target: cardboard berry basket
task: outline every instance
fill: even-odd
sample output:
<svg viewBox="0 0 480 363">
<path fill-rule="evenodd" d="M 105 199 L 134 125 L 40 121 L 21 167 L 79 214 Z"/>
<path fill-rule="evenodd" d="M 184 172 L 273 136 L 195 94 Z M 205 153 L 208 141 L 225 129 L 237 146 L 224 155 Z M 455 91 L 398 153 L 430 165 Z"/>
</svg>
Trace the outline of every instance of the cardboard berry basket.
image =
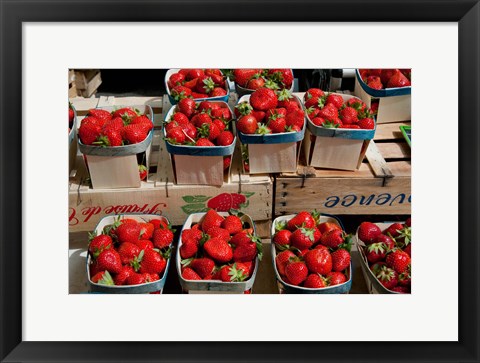
<svg viewBox="0 0 480 363">
<path fill-rule="evenodd" d="M 355 237 L 356 245 L 359 252 L 360 258 L 360 263 L 366 284 L 368 289 L 371 294 L 401 294 L 401 293 L 390 290 L 383 286 L 377 278 L 370 269 L 366 255 L 364 251 L 365 245 L 358 237 L 358 227 Z M 375 223 L 382 231 L 389 227 L 393 222 L 384 222 L 382 223 Z"/>
<path fill-rule="evenodd" d="M 283 281 L 278 271 L 275 260 L 277 253 L 276 245 L 272 241 L 271 246 L 272 260 L 278 287 L 281 294 L 285 293 L 286 294 L 346 294 L 350 291 L 352 283 L 352 262 L 350 262 L 350 267 L 347 269 L 346 274 L 348 280 L 345 283 L 328 287 L 315 289 L 292 285 Z M 332 215 L 322 213 L 320 217 L 320 222 L 331 222 L 337 224 L 343 229 L 344 229 L 343 225 L 339 219 Z M 279 222 L 286 222 L 293 218 L 295 214 L 277 217 L 272 223 L 271 234 L 272 238 L 276 232 L 275 227 Z"/>
<path fill-rule="evenodd" d="M 245 134 L 237 131 L 237 133 L 242 145 L 248 150 L 248 160 L 249 170 L 244 172 L 252 174 L 292 172 L 296 172 L 300 149 L 305 133 L 305 122 L 304 126 L 300 132 L 293 132 L 273 134 Z M 237 104 L 250 100 L 250 95 L 244 95 L 239 99 Z M 302 103 L 298 97 L 293 95 L 299 105 L 304 109 Z"/>
<path fill-rule="evenodd" d="M 392 88 L 377 90 L 370 87 L 362 80 L 358 68 L 355 71 L 355 87 L 354 91 L 355 95 L 363 100 L 370 109 L 372 102 L 378 102 L 377 123 L 387 123 L 411 120 L 411 86 L 406 87 Z"/>
<path fill-rule="evenodd" d="M 89 266 L 92 262 L 90 254 L 88 253 L 86 264 L 87 278 L 89 286 L 91 292 L 111 294 L 136 294 L 161 293 L 165 284 L 170 264 L 171 256 L 167 261 L 164 273 L 159 280 L 138 285 L 122 285 L 118 286 L 114 285 L 113 286 L 100 284 L 92 282 L 91 279 Z M 155 219 L 162 220 L 169 224 L 169 221 L 166 217 L 154 214 L 125 214 L 121 215 L 113 215 L 107 216 L 101 219 L 95 228 L 94 234 L 98 235 L 102 233 L 104 226 L 114 223 L 119 216 L 122 219 L 127 218 L 136 220 L 139 222 L 147 222 Z M 169 245 L 172 247 L 173 243 Z"/>
<path fill-rule="evenodd" d="M 370 140 L 374 138 L 376 127 L 372 130 L 358 129 L 349 129 L 327 128 L 317 126 L 313 124 L 307 114 L 307 129 L 303 145 L 307 164 L 314 167 L 345 170 L 355 170 L 359 168 L 363 160 L 369 144 Z M 334 93 L 330 94 L 336 94 L 341 96 L 345 102 L 356 96 Z"/>
<path fill-rule="evenodd" d="M 180 234 L 176 255 L 176 265 L 180 283 L 184 291 L 190 294 L 194 293 L 211 294 L 239 294 L 250 293 L 253 286 L 258 268 L 259 262 L 258 255 L 255 261 L 255 266 L 252 274 L 248 280 L 240 282 L 224 282 L 217 280 L 185 280 L 182 276 L 181 263 L 180 248 L 182 245 L 182 239 Z M 190 229 L 192 225 L 202 221 L 203 218 L 206 213 L 193 213 L 188 216 L 183 226 L 182 230 Z M 249 215 L 242 215 L 241 219 L 244 225 L 249 225 L 244 228 L 253 228 L 255 236 L 256 232 L 255 224 Z M 225 217 L 230 214 L 226 212 L 218 212 L 221 216 Z"/>
<path fill-rule="evenodd" d="M 223 160 L 225 156 L 233 157 L 236 141 L 236 137 L 233 129 L 234 139 L 232 144 L 227 146 L 203 146 L 175 145 L 165 140 L 166 148 L 170 156 L 176 184 L 182 185 L 186 184 L 203 185 L 213 185 L 222 186 L 225 180 L 225 174 Z M 172 106 L 165 117 L 165 121 L 170 120 L 176 110 L 176 106 Z M 233 117 L 234 114 L 226 102 L 220 101 L 210 101 L 213 103 L 221 104 L 229 109 Z M 226 172 L 226 181 L 228 181 L 230 173 L 230 166 Z M 164 137 L 166 137 L 166 131 L 163 127 Z"/>
<path fill-rule="evenodd" d="M 170 104 L 174 105 L 178 102 L 172 97 L 170 92 L 170 88 L 168 85 L 168 81 L 171 75 L 176 73 L 181 70 L 179 69 L 170 69 L 166 71 L 165 78 L 164 77 L 165 88 L 167 92 L 169 98 Z M 219 101 L 228 102 L 230 91 L 230 89 L 228 85 L 227 80 L 225 80 L 225 85 L 224 87 L 227 93 L 226 95 L 222 96 L 204 98 L 198 99 L 193 99 L 196 101 Z"/>
<path fill-rule="evenodd" d="M 242 96 L 251 94 L 256 90 L 249 89 L 241 86 L 234 82 L 235 86 L 235 90 L 239 97 L 243 97 Z M 294 82 L 292 82 L 292 84 L 290 88 L 289 89 L 290 93 L 293 93 L 294 87 Z M 293 74 L 293 69 L 292 71 L 292 76 Z"/>
<path fill-rule="evenodd" d="M 78 136 L 78 142 L 79 150 L 84 154 L 90 175 L 91 182 L 94 189 L 101 188 L 126 188 L 133 187 L 137 188 L 141 186 L 141 182 L 139 174 L 137 155 L 144 153 L 146 166 L 148 170 L 150 152 L 153 135 L 153 127 L 143 142 L 135 144 L 113 147 L 107 147 L 87 145 L 83 144 Z M 106 110 L 111 112 L 124 107 L 133 108 L 144 114 L 151 120 L 153 125 L 154 116 L 152 108 L 148 105 L 136 105 L 132 106 L 117 106 L 99 107 L 98 109 Z"/>
</svg>

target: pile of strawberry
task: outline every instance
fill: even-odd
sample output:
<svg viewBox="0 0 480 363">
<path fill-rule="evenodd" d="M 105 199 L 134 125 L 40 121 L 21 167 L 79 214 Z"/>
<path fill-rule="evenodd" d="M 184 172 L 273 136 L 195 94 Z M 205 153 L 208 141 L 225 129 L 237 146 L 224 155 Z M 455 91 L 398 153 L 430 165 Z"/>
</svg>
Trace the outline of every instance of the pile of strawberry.
<svg viewBox="0 0 480 363">
<path fill-rule="evenodd" d="M 219 69 L 181 69 L 176 73 L 172 74 L 169 78 L 167 82 L 170 91 L 170 95 L 177 101 L 186 98 L 198 99 L 223 96 L 227 95 L 226 77 L 223 74 Z"/>
<path fill-rule="evenodd" d="M 347 235 L 338 224 L 331 222 L 319 222 L 320 214 L 315 211 L 311 213 L 303 211 L 285 223 L 280 223 L 275 226 L 276 232 L 272 239 L 277 251 L 275 258 L 276 267 L 283 281 L 288 284 L 316 289 L 342 284 L 347 281 L 346 271 L 350 265 L 351 235 Z"/>
<path fill-rule="evenodd" d="M 153 123 L 146 115 L 142 114 L 136 109 L 126 107 L 111 112 L 100 109 L 90 109 L 86 117 L 82 121 L 78 133 L 81 142 L 86 145 L 109 147 L 114 147 L 139 143 L 145 140 L 150 132 L 153 128 Z"/>
<path fill-rule="evenodd" d="M 255 235 L 252 228 L 245 229 L 240 218 L 234 214 L 224 217 L 211 208 L 205 215 L 200 223 L 195 224 L 189 229 L 182 230 L 180 252 L 182 271 L 182 277 L 186 280 L 218 280 L 224 282 L 241 282 L 249 279 L 255 269 L 255 258 L 262 258 L 262 245 L 260 239 Z"/>
<path fill-rule="evenodd" d="M 404 224 L 400 223 L 393 223 L 389 227 L 382 231 L 376 224 L 369 222 L 362 222 L 357 230 L 358 238 L 365 244 L 364 253 L 368 261 L 370 269 L 382 285 L 389 290 L 401 293 L 410 293 L 411 285 L 411 220 L 409 217 Z"/>
<path fill-rule="evenodd" d="M 333 93 L 327 93 L 317 88 L 311 88 L 304 94 L 304 102 L 308 117 L 313 124 L 320 127 L 329 128 L 356 129 L 375 129 L 375 124 L 372 112 L 367 108 L 365 103 L 356 97 L 349 98 L 345 103 L 341 95 Z"/>
<path fill-rule="evenodd" d="M 232 117 L 231 112 L 226 103 L 222 102 L 217 102 L 203 101 L 198 103 L 190 98 L 184 98 L 178 102 L 175 109 L 175 113 L 166 122 L 165 128 L 166 140 L 170 143 L 176 145 L 205 146 L 227 146 L 232 144 L 234 140 L 234 135 L 230 130 Z"/>
<path fill-rule="evenodd" d="M 233 78 L 237 85 L 250 90 L 256 90 L 263 87 L 269 88 L 274 90 L 283 89 L 291 89 L 294 79 L 293 74 L 291 69 L 233 69 Z"/>
<path fill-rule="evenodd" d="M 88 248 L 88 252 L 91 258 L 90 271 L 90 280 L 94 283 L 106 285 L 137 285 L 157 281 L 163 276 L 171 251 L 170 246 L 174 237 L 174 232 L 169 224 L 160 219 L 152 219 L 147 222 L 139 222 L 133 219 L 126 218 L 122 219 L 118 218 L 115 223 L 105 226 L 101 234 L 91 237 Z"/>
<path fill-rule="evenodd" d="M 68 131 L 70 134 L 70 132 L 73 127 L 74 116 L 74 112 L 72 108 L 72 106 L 69 102 L 69 110 L 68 108 L 69 114 L 68 116 L 69 120 L 69 126 Z"/>
<path fill-rule="evenodd" d="M 382 89 L 391 88 L 406 87 L 411 86 L 411 69 L 359 69 L 360 76 L 363 81 L 371 88 L 378 90 Z"/>
<path fill-rule="evenodd" d="M 259 88 L 250 95 L 249 101 L 239 103 L 235 108 L 235 113 L 237 117 L 236 128 L 244 134 L 266 134 L 290 132 L 299 132 L 303 129 L 305 120 L 305 114 L 302 106 L 298 104 L 296 100 L 288 90 L 275 91 L 268 88 Z"/>
</svg>

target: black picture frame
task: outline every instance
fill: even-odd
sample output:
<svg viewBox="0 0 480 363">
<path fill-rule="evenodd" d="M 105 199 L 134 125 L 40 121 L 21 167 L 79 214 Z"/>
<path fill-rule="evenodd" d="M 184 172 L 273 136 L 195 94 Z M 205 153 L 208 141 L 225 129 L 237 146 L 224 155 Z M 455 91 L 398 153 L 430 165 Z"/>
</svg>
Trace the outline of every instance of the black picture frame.
<svg viewBox="0 0 480 363">
<path fill-rule="evenodd" d="M 179 0 L 175 1 L 56 1 L 24 1 L 0 0 L 1 20 L 1 58 L 0 189 L 0 231 L 1 235 L 0 266 L 0 358 L 3 362 L 92 361 L 254 361 L 258 362 L 269 361 L 445 361 L 478 362 L 479 358 L 479 242 L 479 124 L 480 6 L 478 1 L 455 0 L 389 1 L 363 0 L 315 1 L 311 0 L 289 1 L 212 0 L 208 1 Z M 297 21 L 330 22 L 334 21 L 435 22 L 459 22 L 459 120 L 463 126 L 459 128 L 459 242 L 459 342 L 224 342 L 42 342 L 22 341 L 22 284 L 21 247 L 22 225 L 22 125 L 22 22 L 73 22 L 77 21 L 268 21 Z"/>
</svg>

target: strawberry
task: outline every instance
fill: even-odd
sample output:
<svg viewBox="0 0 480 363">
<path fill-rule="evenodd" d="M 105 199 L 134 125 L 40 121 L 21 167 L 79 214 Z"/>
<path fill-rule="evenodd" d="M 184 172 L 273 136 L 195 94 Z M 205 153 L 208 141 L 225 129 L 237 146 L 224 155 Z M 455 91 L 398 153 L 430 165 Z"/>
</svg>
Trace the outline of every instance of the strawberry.
<svg viewBox="0 0 480 363">
<path fill-rule="evenodd" d="M 234 140 L 234 135 L 229 131 L 222 131 L 216 139 L 216 142 L 218 146 L 227 146 L 232 144 Z"/>
<path fill-rule="evenodd" d="M 376 225 L 374 223 L 368 222 L 362 222 L 359 227 L 358 230 L 358 235 L 359 239 L 365 243 L 367 245 L 373 243 L 374 239 L 382 233 L 381 229 Z"/>
<path fill-rule="evenodd" d="M 213 124 L 215 124 L 219 130 L 221 132 L 225 131 L 226 127 L 225 123 L 220 119 L 213 119 Z M 232 142 L 233 140 L 233 133 L 232 135 Z M 218 144 L 218 139 L 217 142 Z"/>
<path fill-rule="evenodd" d="M 215 210 L 211 209 L 212 210 L 208 210 L 206 214 L 205 214 L 201 223 L 202 231 L 208 234 L 209 233 L 209 229 L 213 227 L 221 227 L 222 221 L 223 223 L 224 218 L 218 214 Z"/>
<path fill-rule="evenodd" d="M 136 124 L 143 125 L 143 126 L 147 132 L 147 133 L 151 130 L 153 129 L 153 124 L 151 120 L 145 115 L 140 115 L 136 117 L 129 123 L 132 124 Z"/>
<path fill-rule="evenodd" d="M 322 222 L 317 225 L 317 227 L 322 234 L 326 234 L 328 232 L 332 230 L 338 230 L 342 231 L 341 227 L 337 224 L 332 222 Z"/>
<path fill-rule="evenodd" d="M 175 112 L 177 113 L 174 113 L 169 122 L 175 121 L 178 125 L 187 125 L 185 124 L 189 123 L 189 118 L 184 113 L 180 112 Z"/>
<path fill-rule="evenodd" d="M 107 249 L 100 253 L 97 257 L 96 262 L 98 270 L 106 270 L 111 273 L 119 273 L 122 267 L 121 258 L 117 251 L 113 249 Z"/>
<path fill-rule="evenodd" d="M 88 112 L 87 116 L 92 116 L 100 120 L 107 121 L 112 119 L 112 115 L 109 111 L 101 109 L 90 109 Z"/>
<path fill-rule="evenodd" d="M 236 193 L 222 193 L 207 201 L 207 207 L 219 211 L 227 212 L 231 209 L 240 209 L 246 203 L 246 199 L 245 195 Z"/>
<path fill-rule="evenodd" d="M 325 278 L 318 274 L 312 273 L 313 274 L 308 275 L 305 281 L 304 282 L 303 286 L 307 288 L 323 288 L 327 286 L 327 283 Z"/>
<path fill-rule="evenodd" d="M 238 119 L 236 126 L 238 131 L 245 134 L 254 134 L 258 128 L 258 126 L 257 119 L 252 115 L 245 115 Z"/>
<path fill-rule="evenodd" d="M 357 123 L 358 119 L 357 110 L 352 107 L 347 106 L 340 111 L 340 118 L 344 124 L 350 124 Z"/>
<path fill-rule="evenodd" d="M 326 275 L 327 281 L 329 286 L 339 285 L 345 283 L 347 280 L 346 276 L 343 273 L 339 272 L 332 271 Z"/>
<path fill-rule="evenodd" d="M 385 85 L 385 87 L 388 83 L 390 79 L 395 73 L 396 69 L 382 69 L 379 76 L 381 80 L 381 83 Z"/>
<path fill-rule="evenodd" d="M 117 274 L 115 275 L 114 280 L 115 285 L 124 285 L 131 274 L 135 272 L 131 266 L 129 265 L 124 265 L 126 266 L 122 266 L 121 271 Z"/>
<path fill-rule="evenodd" d="M 411 243 L 409 244 L 404 248 L 404 252 L 407 253 L 411 258 Z"/>
<path fill-rule="evenodd" d="M 219 108 L 211 111 L 211 113 L 212 117 L 220 119 L 227 121 L 231 119 L 232 117 L 231 113 L 228 107 L 223 107 L 225 108 Z"/>
<path fill-rule="evenodd" d="M 411 284 L 411 275 L 407 268 L 407 271 L 403 272 L 404 273 L 399 274 L 398 279 L 398 284 L 402 286 L 410 286 Z"/>
<path fill-rule="evenodd" d="M 126 242 L 133 242 L 138 240 L 140 236 L 141 228 L 139 224 L 140 223 L 134 222 L 136 223 L 122 221 L 122 224 L 116 228 L 115 233 L 119 243 Z"/>
<path fill-rule="evenodd" d="M 212 259 L 208 258 L 198 258 L 192 260 L 188 267 L 192 268 L 202 279 L 212 274 L 215 267 L 215 263 Z"/>
<path fill-rule="evenodd" d="M 94 259 L 96 259 L 101 252 L 110 248 L 113 248 L 113 243 L 112 239 L 109 235 L 101 234 L 92 239 L 90 243 L 89 242 L 88 250 Z"/>
<path fill-rule="evenodd" d="M 336 272 L 340 272 L 343 271 L 350 266 L 350 259 L 351 261 L 350 253 L 346 249 L 340 248 L 332 253 L 331 258 L 332 256 L 332 270 Z"/>
<path fill-rule="evenodd" d="M 383 286 L 388 289 L 392 289 L 394 287 L 398 284 L 398 275 L 396 271 L 386 266 L 381 266 L 378 270 L 376 274 L 377 279 L 378 279 Z"/>
<path fill-rule="evenodd" d="M 193 96 L 192 91 L 190 88 L 183 86 L 179 85 L 174 87 L 170 90 L 171 96 L 176 100 L 174 101 L 179 101 L 184 98 L 189 98 L 187 97 Z"/>
<path fill-rule="evenodd" d="M 373 264 L 369 267 L 372 272 L 376 275 L 383 267 L 384 266 L 386 266 L 386 263 L 384 262 L 378 262 Z"/>
<path fill-rule="evenodd" d="M 209 94 L 215 89 L 215 83 L 211 77 L 209 76 L 203 75 L 199 77 L 196 84 L 195 89 L 198 93 L 202 93 Z"/>
<path fill-rule="evenodd" d="M 386 235 L 382 234 L 381 234 L 374 238 L 374 242 L 377 243 L 381 243 L 385 244 L 386 248 L 387 251 L 392 249 L 395 248 L 395 241 L 390 237 Z"/>
<path fill-rule="evenodd" d="M 322 118 L 326 120 L 332 120 L 336 118 L 338 114 L 338 111 L 333 104 L 329 104 L 324 107 L 318 112 L 317 116 Z"/>
<path fill-rule="evenodd" d="M 298 109 L 291 112 L 286 115 L 286 122 L 287 126 L 292 126 L 296 125 L 299 129 L 302 129 L 304 125 L 305 121 L 305 114 L 303 110 L 299 109 Z"/>
<path fill-rule="evenodd" d="M 245 101 L 237 104 L 234 109 L 234 112 L 238 119 L 240 116 L 244 116 L 250 114 L 253 110 L 252 106 L 246 101 Z"/>
<path fill-rule="evenodd" d="M 358 98 L 354 97 L 353 97 L 348 100 L 344 103 L 349 107 L 353 108 L 358 112 L 365 111 L 366 107 L 366 105 L 363 101 Z"/>
<path fill-rule="evenodd" d="M 411 262 L 410 256 L 406 253 L 403 251 L 399 249 L 397 249 L 388 254 L 385 261 L 386 261 L 387 266 L 395 270 L 395 272 L 400 273 L 398 274 L 403 273 Z"/>
<path fill-rule="evenodd" d="M 183 240 L 182 239 L 182 244 L 180 247 L 180 255 L 182 259 L 187 259 L 193 257 L 198 251 L 198 245 L 195 241 L 191 240 L 183 242 Z"/>
<path fill-rule="evenodd" d="M 139 223 L 140 227 L 140 238 L 143 239 L 150 239 L 152 236 L 155 228 L 153 224 L 148 222 L 149 223 Z"/>
<path fill-rule="evenodd" d="M 400 236 L 402 229 L 403 231 L 404 226 L 400 223 L 392 223 L 388 228 L 383 231 L 384 234 L 387 235 L 391 236 L 392 238 L 396 238 Z"/>
<path fill-rule="evenodd" d="M 122 264 L 126 265 L 128 264 L 135 259 L 139 255 L 141 251 L 139 247 L 136 245 L 132 243 L 128 242 L 124 242 L 122 243 L 121 243 L 117 250 L 117 251 L 120 256 Z"/>
<path fill-rule="evenodd" d="M 68 111 L 69 125 L 72 125 L 73 121 L 75 115 L 73 109 L 72 110 L 71 105 L 70 103 Z"/>
<path fill-rule="evenodd" d="M 295 285 L 299 285 L 307 278 L 308 274 L 308 269 L 305 263 L 300 261 L 295 261 L 297 262 L 292 262 L 287 265 L 285 269 L 285 274 L 290 284 Z"/>
<path fill-rule="evenodd" d="M 140 250 L 153 249 L 154 247 L 153 243 L 149 240 L 141 239 L 139 240 L 130 242 L 141 248 L 140 249 Z"/>
<path fill-rule="evenodd" d="M 160 219 L 152 219 L 148 222 L 154 225 L 154 229 L 163 228 L 168 228 L 168 225 L 164 220 Z"/>
<path fill-rule="evenodd" d="M 236 83 L 242 87 L 246 87 L 248 82 L 254 75 L 258 73 L 259 70 L 255 69 L 235 69 L 233 72 L 234 78 Z"/>
<path fill-rule="evenodd" d="M 199 242 L 202 238 L 202 233 L 200 230 L 196 229 L 186 229 L 182 231 L 181 235 L 182 241 L 183 243 L 187 242 L 192 241 L 198 244 Z"/>
<path fill-rule="evenodd" d="M 250 103 L 254 109 L 262 111 L 267 111 L 267 110 L 276 108 L 278 101 L 277 97 L 274 91 L 270 89 L 266 88 L 260 88 L 252 93 L 250 97 Z"/>
<path fill-rule="evenodd" d="M 175 73 L 170 76 L 168 81 L 167 83 L 170 89 L 171 88 L 175 86 L 180 85 L 181 85 L 185 79 L 185 75 L 181 73 Z"/>
<path fill-rule="evenodd" d="M 251 276 L 254 270 L 255 266 L 255 261 L 251 261 L 247 262 L 236 262 L 235 264 L 237 268 L 241 270 L 249 277 Z"/>
<path fill-rule="evenodd" d="M 230 261 L 233 257 L 233 253 L 232 249 L 227 242 L 219 238 L 214 237 L 207 240 L 203 246 L 205 252 L 214 260 L 219 263 L 226 263 Z"/>
<path fill-rule="evenodd" d="M 203 147 L 215 146 L 208 138 L 199 138 L 196 142 L 195 146 L 205 146 Z"/>
<path fill-rule="evenodd" d="M 173 241 L 174 235 L 174 233 L 168 228 L 158 228 L 160 229 L 155 229 L 152 236 L 152 241 L 155 247 L 159 248 L 160 249 L 168 247 Z"/>
<path fill-rule="evenodd" d="M 148 135 L 148 133 L 144 127 L 140 124 L 131 124 L 126 126 L 125 126 L 123 130 L 123 134 L 125 141 L 129 144 L 134 144 L 139 143 L 146 139 Z"/>
<path fill-rule="evenodd" d="M 147 178 L 148 174 L 148 170 L 145 165 L 138 165 L 139 171 L 139 176 L 141 181 L 145 180 Z"/>
<path fill-rule="evenodd" d="M 203 124 L 212 124 L 212 120 L 210 116 L 206 113 L 201 113 L 194 115 L 191 120 L 191 122 L 194 126 L 198 128 L 202 127 Z"/>
<path fill-rule="evenodd" d="M 223 159 L 223 167 L 224 171 L 228 170 L 229 166 L 230 168 L 231 162 L 231 157 L 229 156 L 225 156 Z"/>
<path fill-rule="evenodd" d="M 340 109 L 342 107 L 343 103 L 343 99 L 341 96 L 341 95 L 331 93 L 331 94 L 328 95 L 326 99 L 326 105 L 331 104 L 337 108 L 338 109 Z"/>
<path fill-rule="evenodd" d="M 301 227 L 301 228 L 295 230 L 292 234 L 290 240 L 292 246 L 297 248 L 301 250 L 308 249 L 313 245 L 314 241 L 314 230 Z"/>
<path fill-rule="evenodd" d="M 158 252 L 154 249 L 149 249 L 144 251 L 143 257 L 141 261 L 140 268 L 140 273 L 159 274 L 159 275 L 163 273 L 166 267 L 167 262 L 163 255 Z"/>
<path fill-rule="evenodd" d="M 257 244 L 254 242 L 248 242 L 250 243 L 242 244 L 240 245 L 235 248 L 233 252 L 233 260 L 236 262 L 247 262 L 252 261 L 256 258 L 257 254 Z"/>
<path fill-rule="evenodd" d="M 146 277 L 144 274 L 140 274 L 134 272 L 130 274 L 126 280 L 126 284 L 129 285 L 138 285 L 143 284 L 148 282 Z"/>
<path fill-rule="evenodd" d="M 369 263 L 374 263 L 380 261 L 384 259 L 387 253 L 388 248 L 385 243 L 380 242 L 376 242 L 367 246 L 366 251 L 366 256 Z"/>
<path fill-rule="evenodd" d="M 383 85 L 380 79 L 380 77 L 372 76 L 374 77 L 368 77 L 366 81 L 367 84 L 370 88 L 378 90 L 383 89 Z"/>
<path fill-rule="evenodd" d="M 343 244 L 344 240 L 344 235 L 343 231 L 339 230 L 332 230 L 322 235 L 320 239 L 320 243 L 326 246 L 334 249 Z"/>
<path fill-rule="evenodd" d="M 388 82 L 386 87 L 388 88 L 392 88 L 403 87 L 411 86 L 411 84 L 407 77 L 397 69 L 393 75 L 391 77 Z"/>
<path fill-rule="evenodd" d="M 272 241 L 278 246 L 288 246 L 290 243 L 290 238 L 292 234 L 292 232 L 286 229 L 285 230 L 281 230 L 274 234 Z"/>
<path fill-rule="evenodd" d="M 301 211 L 303 212 L 300 212 L 294 217 L 287 222 L 287 227 L 290 231 L 294 231 L 296 229 L 300 227 L 311 228 L 315 227 L 315 222 L 311 214 L 305 211 Z"/>
<path fill-rule="evenodd" d="M 98 123 L 92 122 L 84 122 L 88 117 L 83 120 L 82 121 L 80 128 L 78 130 L 78 134 L 81 142 L 86 145 L 92 145 L 97 139 L 100 135 L 101 131 L 101 127 Z"/>
<path fill-rule="evenodd" d="M 272 131 L 272 133 L 280 133 L 285 132 L 285 128 L 287 124 L 286 121 L 287 120 L 283 117 L 275 117 L 277 118 L 273 118 L 268 122 L 268 126 Z"/>
<path fill-rule="evenodd" d="M 180 112 L 190 118 L 193 114 L 195 112 L 196 104 L 194 100 L 190 98 L 182 98 L 177 104 L 177 108 L 178 112 Z"/>
<path fill-rule="evenodd" d="M 182 277 L 186 280 L 202 280 L 202 278 L 192 269 L 188 267 L 187 267 L 183 270 L 182 275 Z"/>
<path fill-rule="evenodd" d="M 255 134 L 263 134 L 261 135 L 270 134 L 272 133 L 272 131 L 267 125 L 261 124 L 260 124 L 255 132 Z"/>
<path fill-rule="evenodd" d="M 113 112 L 112 117 L 113 118 L 119 117 L 124 118 L 134 118 L 138 116 L 137 112 L 133 110 L 134 109 L 127 107 L 123 107 L 125 108 L 121 108 Z"/>
<path fill-rule="evenodd" d="M 392 291 L 404 294 L 406 294 L 410 293 L 410 289 L 408 287 L 404 286 L 399 286 L 397 285 L 390 289 Z"/>
<path fill-rule="evenodd" d="M 186 80 L 190 80 L 201 77 L 205 75 L 204 71 L 201 69 L 190 69 L 186 75 Z"/>
<path fill-rule="evenodd" d="M 220 274 L 220 279 L 224 282 L 238 282 L 246 280 L 248 277 L 248 273 L 242 269 L 237 268 L 237 264 L 235 262 L 234 264 L 230 266 L 226 266 L 222 267 L 219 274 Z"/>
<path fill-rule="evenodd" d="M 251 233 L 254 231 L 250 231 L 244 230 L 232 236 L 230 240 L 230 244 L 235 247 L 237 247 L 243 244 L 247 244 L 251 242 L 252 241 L 257 242 L 258 237 L 255 236 Z"/>
<path fill-rule="evenodd" d="M 92 145 L 107 146 L 114 147 L 118 146 L 122 146 L 123 144 L 122 132 L 110 129 L 103 131 L 101 135 L 97 138 L 97 141 L 93 142 Z"/>
<path fill-rule="evenodd" d="M 108 271 L 102 271 L 95 274 L 95 275 L 91 277 L 91 281 L 94 283 L 96 283 L 104 285 L 108 285 L 110 286 L 115 285 L 115 284 L 111 276 Z"/>
<path fill-rule="evenodd" d="M 273 77 L 271 78 L 282 84 L 284 86 L 281 88 L 289 88 L 292 86 L 294 78 L 291 69 L 269 69 L 268 74 Z"/>
<path fill-rule="evenodd" d="M 230 232 L 227 230 L 223 228 L 217 227 L 210 227 L 208 235 L 211 237 L 216 237 L 221 239 L 227 242 L 230 240 Z"/>
<path fill-rule="evenodd" d="M 259 73 L 257 73 L 250 79 L 246 85 L 246 89 L 247 88 L 251 90 L 256 90 L 265 86 L 265 81 L 262 77 L 261 78 Z"/>
<path fill-rule="evenodd" d="M 221 132 L 217 125 L 212 122 L 213 123 L 207 124 L 202 124 L 198 129 L 198 134 L 200 137 L 204 137 L 213 142 L 220 134 Z"/>
<path fill-rule="evenodd" d="M 195 139 L 197 138 L 197 130 L 195 126 L 193 124 L 189 123 L 188 124 L 181 126 L 185 135 L 189 137 L 189 138 L 194 140 Z"/>
<path fill-rule="evenodd" d="M 171 143 L 172 144 L 181 144 L 185 143 L 186 137 L 182 127 L 178 126 L 177 126 L 168 130 L 166 134 L 167 141 Z"/>
<path fill-rule="evenodd" d="M 222 220 L 221 227 L 225 229 L 232 235 L 239 233 L 242 229 L 243 227 L 241 219 L 237 216 L 233 215 L 229 215 L 231 216 L 227 216 L 223 221 Z"/>
<path fill-rule="evenodd" d="M 305 262 L 307 267 L 310 272 L 318 273 L 323 275 L 328 273 L 332 270 L 332 266 L 333 260 L 331 255 L 328 250 L 324 249 L 314 249 L 309 251 L 304 255 Z"/>
<path fill-rule="evenodd" d="M 275 257 L 275 261 L 277 269 L 280 275 L 284 276 L 285 274 L 285 268 L 288 263 L 289 263 L 291 258 L 295 258 L 296 257 L 294 253 L 289 250 L 285 250 L 281 252 Z"/>
<path fill-rule="evenodd" d="M 358 126 L 362 129 L 375 129 L 375 123 L 373 119 L 371 118 L 365 118 L 358 121 Z"/>
<path fill-rule="evenodd" d="M 405 224 L 407 227 L 411 227 L 411 217 L 408 217 L 405 222 Z"/>
</svg>

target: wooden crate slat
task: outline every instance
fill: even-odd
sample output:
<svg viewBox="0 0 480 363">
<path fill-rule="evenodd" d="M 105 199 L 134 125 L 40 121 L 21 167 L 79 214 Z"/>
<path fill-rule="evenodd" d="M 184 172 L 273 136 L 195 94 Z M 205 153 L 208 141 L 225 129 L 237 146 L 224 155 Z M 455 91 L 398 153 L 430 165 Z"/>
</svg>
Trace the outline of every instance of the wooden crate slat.
<svg viewBox="0 0 480 363">
<path fill-rule="evenodd" d="M 403 136 L 400 130 L 399 126 L 410 126 L 412 122 L 400 122 L 396 123 L 392 123 L 378 124 L 375 134 L 374 140 L 390 140 L 403 139 Z"/>
<path fill-rule="evenodd" d="M 389 178 L 393 177 L 393 175 L 380 151 L 377 146 L 379 146 L 372 140 L 369 145 L 366 153 L 366 157 L 376 177 Z"/>
<path fill-rule="evenodd" d="M 398 143 L 376 143 L 376 146 L 381 154 L 385 159 L 411 159 L 411 153 L 410 148 L 406 142 L 400 142 Z"/>
</svg>

